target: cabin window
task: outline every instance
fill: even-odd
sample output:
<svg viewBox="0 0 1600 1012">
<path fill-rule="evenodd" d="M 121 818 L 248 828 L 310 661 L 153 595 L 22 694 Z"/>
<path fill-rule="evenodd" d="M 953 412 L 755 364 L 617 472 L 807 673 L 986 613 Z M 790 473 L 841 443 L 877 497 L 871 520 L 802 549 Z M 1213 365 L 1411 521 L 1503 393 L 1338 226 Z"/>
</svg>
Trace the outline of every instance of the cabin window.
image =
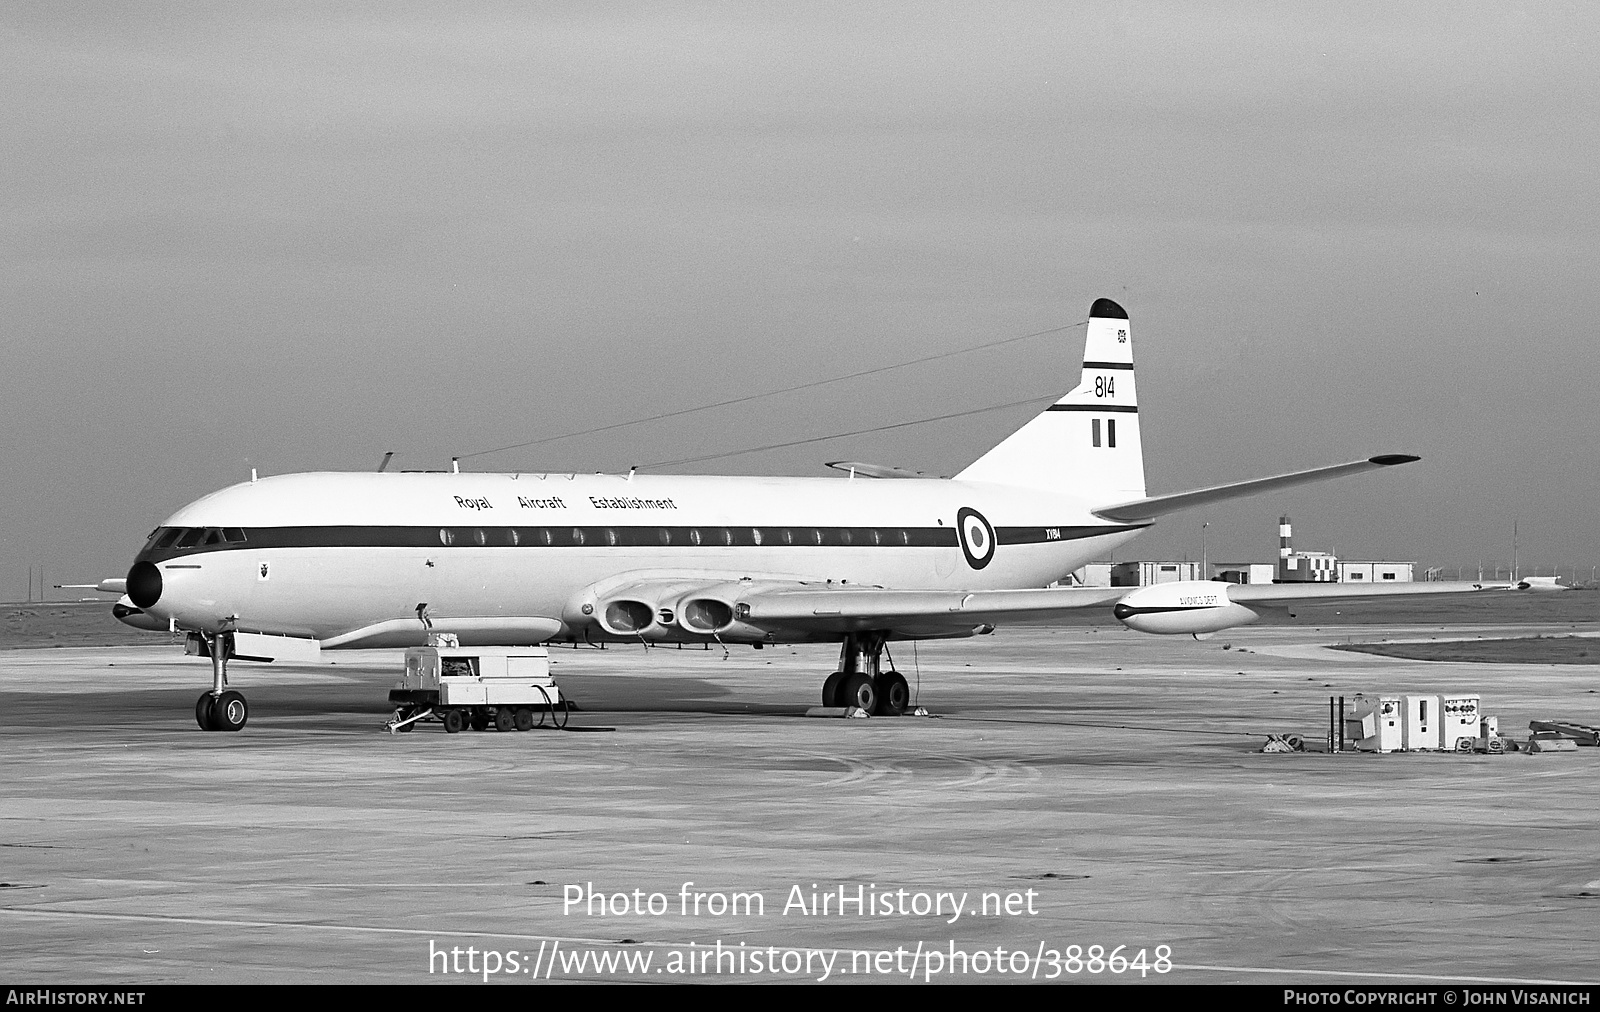
<svg viewBox="0 0 1600 1012">
<path fill-rule="evenodd" d="M 813 529 L 811 532 L 811 536 L 813 543 L 820 546 L 824 544 L 825 538 L 824 532 L 820 529 Z"/>
<path fill-rule="evenodd" d="M 546 546 L 552 546 L 554 541 L 553 532 L 547 528 L 540 528 L 537 532 L 537 537 L 540 542 Z"/>
<path fill-rule="evenodd" d="M 697 529 L 690 529 L 688 533 L 688 537 L 691 544 L 699 546 L 702 542 L 701 532 Z"/>
<path fill-rule="evenodd" d="M 439 539 L 442 544 L 448 546 L 454 543 L 455 537 L 454 531 L 446 528 L 439 529 Z"/>
<path fill-rule="evenodd" d="M 793 545 L 794 541 L 794 534 L 792 530 L 788 529 L 783 529 L 781 533 L 780 540 L 785 545 Z"/>
<path fill-rule="evenodd" d="M 473 533 L 474 541 L 479 545 L 484 547 L 487 543 L 487 537 L 486 532 L 482 529 L 475 529 Z"/>
<path fill-rule="evenodd" d="M 1101 419 L 1091 419 L 1091 426 L 1092 446 L 1099 447 L 1102 445 L 1101 440 Z"/>
<path fill-rule="evenodd" d="M 1108 419 L 1106 424 L 1107 426 L 1107 445 L 1111 448 L 1115 448 L 1117 444 L 1116 437 L 1116 428 L 1115 419 Z"/>
<path fill-rule="evenodd" d="M 847 528 L 841 528 L 839 534 L 840 543 L 844 545 L 849 545 L 853 543 L 853 536 L 851 530 Z"/>
<path fill-rule="evenodd" d="M 873 545 L 878 546 L 883 544 L 883 535 L 881 531 L 875 529 L 870 532 L 871 541 Z"/>
<path fill-rule="evenodd" d="M 908 546 L 911 544 L 911 540 L 909 532 L 902 529 L 898 533 L 902 545 Z"/>
<path fill-rule="evenodd" d="M 720 530 L 720 538 L 725 546 L 732 546 L 734 543 L 734 537 L 731 530 L 725 528 Z"/>
<path fill-rule="evenodd" d="M 515 529 L 507 529 L 507 541 L 509 545 L 514 546 L 519 545 L 521 540 L 519 531 Z"/>
<path fill-rule="evenodd" d="M 607 528 L 604 533 L 607 545 L 616 546 L 618 543 L 618 535 L 616 529 Z"/>
<path fill-rule="evenodd" d="M 580 528 L 573 528 L 571 532 L 572 544 L 581 546 L 585 544 L 585 532 Z"/>
<path fill-rule="evenodd" d="M 759 546 L 762 544 L 763 540 L 762 531 L 758 528 L 752 528 L 752 540 L 754 545 Z"/>
<path fill-rule="evenodd" d="M 661 528 L 658 532 L 658 537 L 661 545 L 666 546 L 670 546 L 672 542 L 672 534 L 670 528 Z"/>
</svg>

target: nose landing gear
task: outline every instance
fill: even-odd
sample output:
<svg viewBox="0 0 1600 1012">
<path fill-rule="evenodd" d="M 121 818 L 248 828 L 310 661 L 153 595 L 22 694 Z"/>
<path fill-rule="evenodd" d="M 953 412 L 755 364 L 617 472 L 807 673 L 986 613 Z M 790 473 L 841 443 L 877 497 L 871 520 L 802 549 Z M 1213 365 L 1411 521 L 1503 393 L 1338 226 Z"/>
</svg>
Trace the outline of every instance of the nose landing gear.
<svg viewBox="0 0 1600 1012">
<path fill-rule="evenodd" d="M 233 732 L 242 729 L 248 721 L 249 709 L 247 701 L 241 693 L 226 688 L 226 659 L 233 651 L 233 639 L 230 633 L 220 633 L 202 638 L 212 660 L 213 676 L 213 687 L 197 699 L 195 709 L 196 721 L 202 730 Z"/>
</svg>

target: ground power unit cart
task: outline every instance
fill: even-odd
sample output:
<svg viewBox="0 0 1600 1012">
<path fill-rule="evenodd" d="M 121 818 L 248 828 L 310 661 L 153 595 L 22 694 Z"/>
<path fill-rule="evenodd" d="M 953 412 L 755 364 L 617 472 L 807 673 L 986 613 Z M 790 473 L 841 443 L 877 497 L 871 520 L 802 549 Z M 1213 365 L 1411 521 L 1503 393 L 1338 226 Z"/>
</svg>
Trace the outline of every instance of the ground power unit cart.
<svg viewBox="0 0 1600 1012">
<path fill-rule="evenodd" d="M 525 731 L 544 724 L 548 718 L 555 727 L 565 727 L 570 706 L 549 673 L 548 649 L 541 647 L 459 647 L 452 637 L 439 636 L 435 645 L 407 649 L 404 678 L 389 693 L 389 700 L 398 708 L 385 726 L 391 732 L 409 732 L 421 721 L 439 721 L 449 733 L 472 730 Z"/>
</svg>

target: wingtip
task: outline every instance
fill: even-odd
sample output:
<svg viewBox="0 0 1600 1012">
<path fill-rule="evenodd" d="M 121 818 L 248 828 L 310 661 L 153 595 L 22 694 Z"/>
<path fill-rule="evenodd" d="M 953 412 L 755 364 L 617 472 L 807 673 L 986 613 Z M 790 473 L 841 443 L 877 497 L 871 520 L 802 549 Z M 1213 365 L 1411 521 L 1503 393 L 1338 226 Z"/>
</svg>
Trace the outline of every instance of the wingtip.
<svg viewBox="0 0 1600 1012">
<path fill-rule="evenodd" d="M 1382 466 L 1390 466 L 1414 462 L 1420 460 L 1420 456 L 1405 454 L 1385 454 L 1369 458 L 1369 462 Z"/>
<path fill-rule="evenodd" d="M 1117 303 L 1107 298 L 1097 298 L 1091 307 L 1089 317 L 1094 318 L 1128 320 L 1128 313 Z"/>
</svg>

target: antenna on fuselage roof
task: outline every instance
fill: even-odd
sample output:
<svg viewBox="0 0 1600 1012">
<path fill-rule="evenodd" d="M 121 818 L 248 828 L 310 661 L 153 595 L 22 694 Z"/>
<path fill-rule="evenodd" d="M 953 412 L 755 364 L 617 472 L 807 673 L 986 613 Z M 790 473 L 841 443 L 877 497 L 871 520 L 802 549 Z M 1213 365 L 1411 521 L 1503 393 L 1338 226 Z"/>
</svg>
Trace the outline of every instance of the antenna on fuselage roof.
<svg viewBox="0 0 1600 1012">
<path fill-rule="evenodd" d="M 388 451 L 385 454 L 381 463 L 377 470 L 378 474 L 384 472 L 394 456 L 395 456 L 395 451 Z"/>
</svg>

